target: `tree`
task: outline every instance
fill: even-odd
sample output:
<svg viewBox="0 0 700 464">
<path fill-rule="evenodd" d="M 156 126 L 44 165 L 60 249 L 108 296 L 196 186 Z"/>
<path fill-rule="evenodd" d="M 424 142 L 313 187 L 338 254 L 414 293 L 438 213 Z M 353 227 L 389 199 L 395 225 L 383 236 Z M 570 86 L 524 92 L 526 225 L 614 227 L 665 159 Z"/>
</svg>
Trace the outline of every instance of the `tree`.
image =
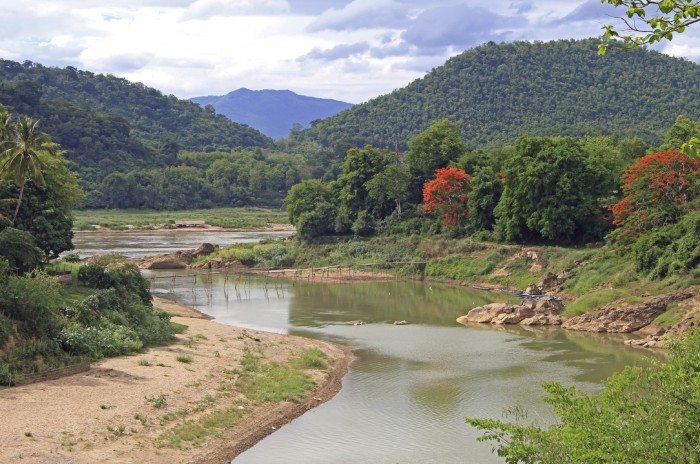
<svg viewBox="0 0 700 464">
<path fill-rule="evenodd" d="M 412 199 L 418 202 L 420 197 L 420 190 L 426 182 L 435 174 L 436 170 L 446 167 L 450 162 L 458 159 L 467 152 L 467 146 L 461 136 L 461 130 L 459 125 L 447 119 L 439 119 L 431 123 L 427 129 L 411 138 L 405 160 L 412 178 L 410 195 Z"/>
<path fill-rule="evenodd" d="M 349 150 L 342 166 L 342 171 L 336 182 L 335 186 L 340 204 L 340 214 L 348 225 L 353 223 L 361 212 L 365 211 L 372 216 L 379 218 L 385 215 L 385 202 L 377 202 L 370 198 L 367 184 L 372 178 L 386 169 L 391 159 L 391 154 L 388 150 L 376 148 L 368 145 L 363 148 L 353 148 Z M 344 232 L 345 227 L 340 226 L 338 232 Z"/>
<path fill-rule="evenodd" d="M 645 231 L 677 222 L 695 198 L 700 195 L 700 160 L 691 158 L 678 150 L 670 150 L 653 153 L 640 158 L 624 171 L 622 188 L 623 198 L 609 207 L 613 215 L 613 224 L 621 228 L 623 238 L 636 238 Z"/>
<path fill-rule="evenodd" d="M 26 183 L 28 179 L 32 181 L 39 187 L 45 186 L 40 153 L 55 153 L 55 147 L 46 134 L 41 133 L 38 129 L 39 121 L 26 117 L 22 117 L 12 126 L 7 143 L 8 147 L 3 154 L 5 158 L 0 169 L 0 176 L 13 179 L 19 189 L 19 195 L 14 213 L 11 222 L 15 223 L 23 200 Z"/>
<path fill-rule="evenodd" d="M 315 179 L 302 182 L 292 187 L 286 197 L 285 202 L 291 223 L 295 225 L 300 236 L 305 239 L 309 239 L 332 232 L 334 228 L 335 216 L 337 208 L 336 200 L 329 185 L 319 180 Z"/>
<path fill-rule="evenodd" d="M 0 257 L 8 261 L 10 268 L 21 274 L 30 271 L 40 265 L 44 258 L 43 252 L 37 247 L 33 236 L 28 232 L 10 227 L 8 227 L 0 231 Z"/>
<path fill-rule="evenodd" d="M 410 179 L 410 175 L 407 168 L 404 164 L 396 163 L 389 166 L 383 171 L 377 174 L 365 184 L 370 198 L 375 202 L 381 204 L 388 200 L 395 202 L 395 210 L 399 218 L 401 218 L 402 212 L 402 204 L 407 198 Z"/>
<path fill-rule="evenodd" d="M 502 184 L 493 168 L 486 166 L 477 169 L 471 179 L 471 190 L 467 202 L 467 208 L 469 212 L 469 225 L 472 231 L 485 230 L 492 230 L 495 222 L 494 210 L 497 205 L 501 195 L 502 189 Z"/>
<path fill-rule="evenodd" d="M 700 21 L 700 1 L 696 0 L 601 0 L 602 3 L 626 8 L 625 14 L 627 18 L 619 17 L 627 28 L 625 29 L 633 34 L 621 35 L 613 25 L 605 25 L 602 43 L 599 47 L 599 54 L 604 55 L 611 41 L 616 38 L 621 38 L 624 44 L 629 47 L 639 47 L 643 45 L 656 43 L 665 40 L 672 40 L 674 35 L 685 32 L 687 28 Z"/>
<path fill-rule="evenodd" d="M 610 194 L 605 190 L 607 171 L 588 159 L 588 155 L 578 141 L 568 138 L 549 138 L 534 137 L 520 139 L 516 145 L 514 154 L 504 165 L 505 181 L 502 195 L 495 211 L 496 221 L 496 231 L 501 239 L 508 241 L 548 241 L 558 243 L 578 242 L 600 238 L 607 227 L 599 200 L 601 196 Z"/>
<path fill-rule="evenodd" d="M 423 189 L 423 208 L 425 212 L 437 214 L 441 216 L 443 226 L 450 229 L 457 227 L 461 219 L 467 216 L 468 212 L 467 204 L 470 187 L 470 176 L 462 169 L 452 167 L 448 167 L 437 170 L 434 178 L 426 183 Z"/>
</svg>

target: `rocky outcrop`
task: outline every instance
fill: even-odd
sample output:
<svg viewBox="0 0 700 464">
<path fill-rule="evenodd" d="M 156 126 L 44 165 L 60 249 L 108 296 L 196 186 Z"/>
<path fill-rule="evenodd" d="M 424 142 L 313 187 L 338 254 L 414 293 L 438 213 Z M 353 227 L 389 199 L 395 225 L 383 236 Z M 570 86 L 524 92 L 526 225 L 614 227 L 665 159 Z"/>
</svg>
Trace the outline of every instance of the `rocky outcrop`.
<svg viewBox="0 0 700 464">
<path fill-rule="evenodd" d="M 669 303 L 686 299 L 693 295 L 689 292 L 681 292 L 673 294 L 648 299 L 641 304 L 624 307 L 610 305 L 592 313 L 573 317 L 563 322 L 562 327 L 572 330 L 605 333 L 630 333 L 650 324 L 658 315 L 665 311 Z"/>
<path fill-rule="evenodd" d="M 469 322 L 499 324 L 548 325 L 557 325 L 561 324 L 562 319 L 559 315 L 564 306 L 560 299 L 552 296 L 544 296 L 540 298 L 529 298 L 525 300 L 519 305 L 503 303 L 494 303 L 472 309 L 468 314 L 457 319 L 457 322 L 464 324 Z"/>
<path fill-rule="evenodd" d="M 144 258 L 137 263 L 141 269 L 185 269 L 191 261 L 201 256 L 213 253 L 217 247 L 209 243 L 205 243 L 196 249 L 180 251 L 164 255 Z"/>
</svg>

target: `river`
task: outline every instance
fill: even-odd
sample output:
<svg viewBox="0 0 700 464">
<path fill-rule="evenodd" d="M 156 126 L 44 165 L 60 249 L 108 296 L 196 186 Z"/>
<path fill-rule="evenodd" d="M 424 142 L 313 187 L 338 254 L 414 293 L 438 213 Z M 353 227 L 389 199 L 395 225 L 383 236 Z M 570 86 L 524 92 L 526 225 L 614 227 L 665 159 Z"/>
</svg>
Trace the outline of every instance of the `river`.
<svg viewBox="0 0 700 464">
<path fill-rule="evenodd" d="M 517 405 L 529 411 L 528 421 L 546 424 L 554 419 L 543 401 L 541 383 L 551 379 L 595 392 L 605 378 L 629 365 L 639 365 L 650 361 L 649 352 L 623 346 L 621 336 L 569 332 L 555 328 L 492 327 L 483 325 L 465 327 L 455 323 L 455 318 L 480 305 L 505 299 L 505 295 L 428 283 L 405 281 L 341 284 L 294 282 L 187 271 L 148 271 L 154 294 L 174 298 L 214 316 L 217 321 L 240 326 L 329 340 L 349 346 L 355 356 L 338 395 L 267 437 L 234 460 L 234 464 L 429 463 L 502 463 L 491 451 L 491 444 L 477 442 L 478 432 L 464 424 L 465 416 L 502 418 L 504 411 Z M 92 250 L 110 251 L 130 248 L 117 237 L 102 233 L 90 239 Z M 197 246 L 202 238 L 193 236 L 185 248 Z M 393 320 L 407 320 L 410 325 L 394 326 Z M 151 239 L 169 241 L 172 234 Z M 365 320 L 366 325 L 351 325 L 354 320 Z M 178 235 L 178 247 L 185 240 Z"/>
</svg>

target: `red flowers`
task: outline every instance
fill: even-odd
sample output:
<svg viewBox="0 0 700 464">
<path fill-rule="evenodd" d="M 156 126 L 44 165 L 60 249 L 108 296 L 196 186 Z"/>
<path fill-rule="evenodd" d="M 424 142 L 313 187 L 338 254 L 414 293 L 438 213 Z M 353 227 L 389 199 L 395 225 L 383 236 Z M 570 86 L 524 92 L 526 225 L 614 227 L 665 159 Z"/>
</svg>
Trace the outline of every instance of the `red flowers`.
<svg viewBox="0 0 700 464">
<path fill-rule="evenodd" d="M 423 191 L 423 207 L 425 212 L 430 213 L 436 213 L 441 215 L 443 225 L 447 228 L 454 228 L 458 224 L 460 219 L 468 214 L 467 204 L 468 192 L 470 189 L 470 176 L 462 169 L 452 167 L 448 167 L 437 170 L 434 178 L 424 184 Z"/>
<path fill-rule="evenodd" d="M 622 189 L 625 196 L 618 202 L 608 207 L 613 215 L 613 224 L 623 227 L 633 234 L 673 221 L 680 211 L 696 194 L 698 172 L 700 168 L 700 160 L 691 158 L 676 149 L 647 155 L 634 162 L 623 174 L 623 182 Z"/>
</svg>

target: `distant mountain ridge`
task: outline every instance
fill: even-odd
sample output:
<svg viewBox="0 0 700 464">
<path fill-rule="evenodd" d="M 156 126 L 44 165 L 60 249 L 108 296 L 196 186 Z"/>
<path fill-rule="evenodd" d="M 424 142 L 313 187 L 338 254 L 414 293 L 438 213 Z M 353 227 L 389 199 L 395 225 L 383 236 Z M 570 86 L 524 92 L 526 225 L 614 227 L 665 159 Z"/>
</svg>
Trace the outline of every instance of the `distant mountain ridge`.
<svg viewBox="0 0 700 464">
<path fill-rule="evenodd" d="M 221 96 L 207 96 L 195 97 L 190 100 L 203 106 L 212 105 L 218 114 L 223 114 L 233 121 L 250 126 L 275 139 L 283 138 L 289 135 L 290 129 L 297 123 L 309 128 L 310 123 L 315 120 L 326 118 L 352 106 L 352 104 L 336 100 L 299 95 L 289 90 L 253 90 L 242 88 Z"/>
<path fill-rule="evenodd" d="M 613 45 L 605 57 L 597 55 L 598 39 L 543 42 L 489 43 L 463 52 L 405 87 L 353 107 L 318 123 L 302 135 L 329 147 L 340 141 L 360 146 L 365 144 L 404 149 L 411 136 L 423 130 L 435 119 L 448 118 L 460 124 L 464 138 L 473 144 L 507 143 L 523 135 L 589 135 L 640 136 L 650 143 L 659 143 L 663 132 L 681 114 L 696 119 L 700 118 L 700 64 L 644 49 L 625 49 L 620 45 Z"/>
</svg>

